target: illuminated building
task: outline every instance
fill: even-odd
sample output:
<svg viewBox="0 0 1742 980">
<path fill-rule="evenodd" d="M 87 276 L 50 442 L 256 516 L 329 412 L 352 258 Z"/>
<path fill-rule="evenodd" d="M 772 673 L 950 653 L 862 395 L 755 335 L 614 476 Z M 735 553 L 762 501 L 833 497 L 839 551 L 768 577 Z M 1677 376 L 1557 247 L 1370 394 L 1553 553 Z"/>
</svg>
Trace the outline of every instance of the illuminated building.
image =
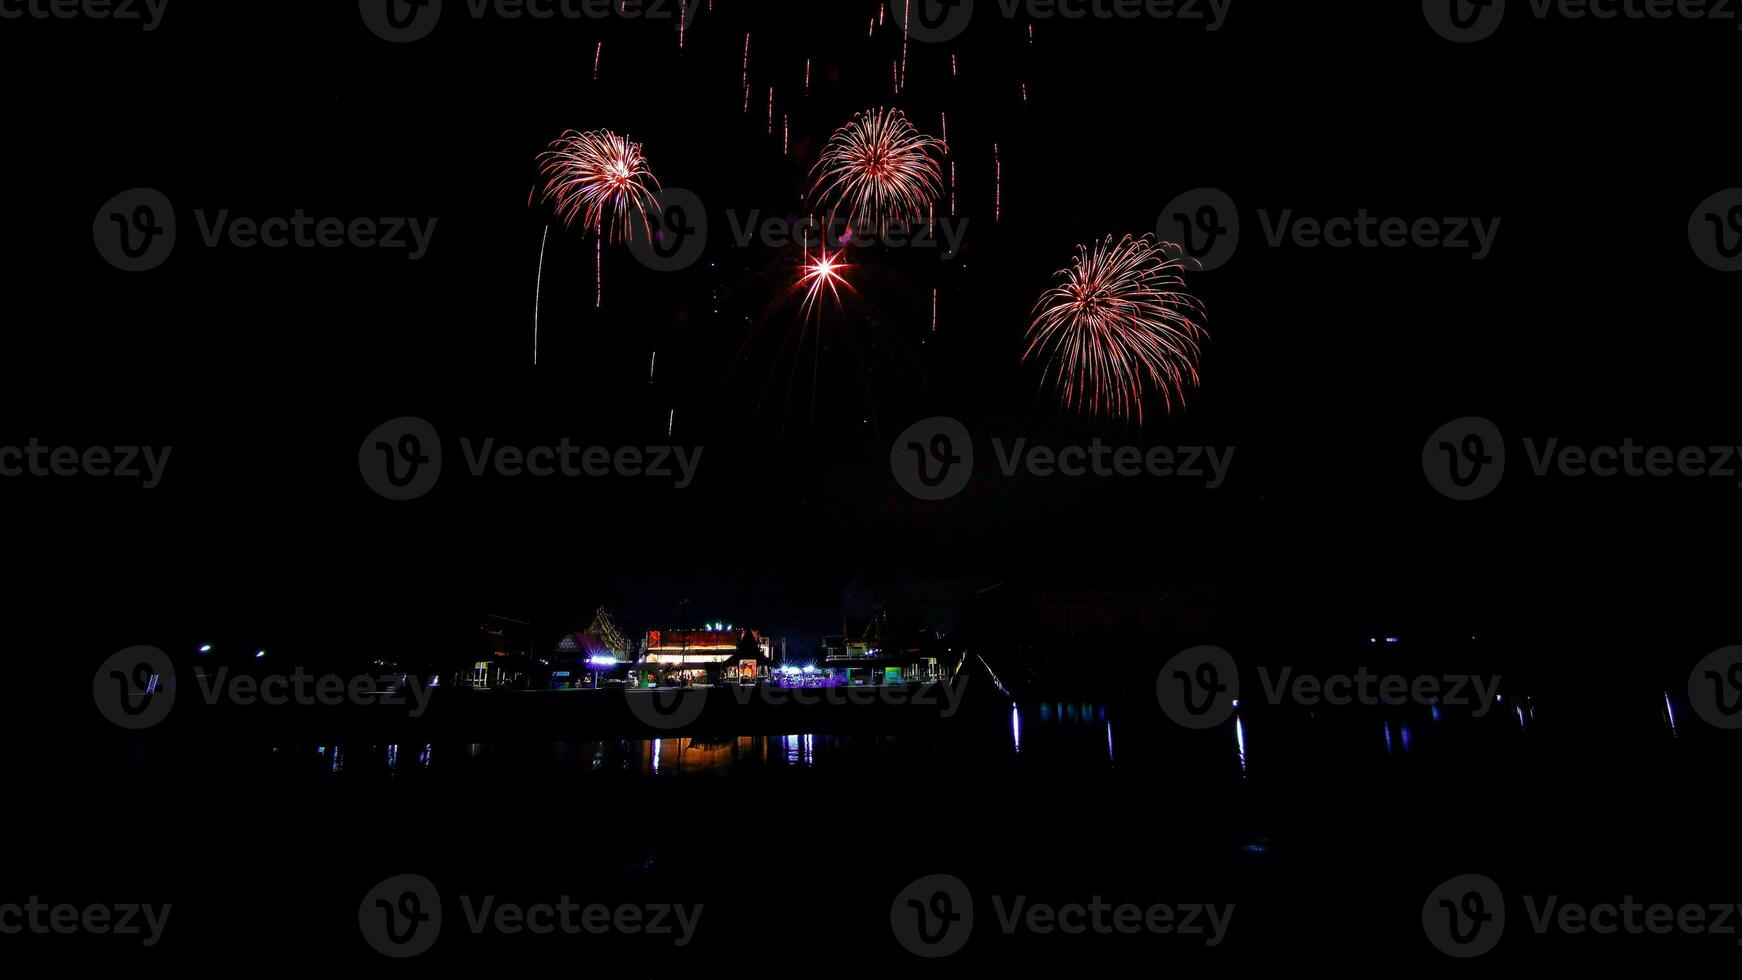
<svg viewBox="0 0 1742 980">
<path fill-rule="evenodd" d="M 512 688 L 525 686 L 532 666 L 532 628 L 529 622 L 493 614 L 480 623 L 480 642 L 476 652 L 455 678 L 455 686 L 477 689 Z"/>
<path fill-rule="evenodd" d="M 550 687 L 556 689 L 588 687 L 598 688 L 602 682 L 622 681 L 634 656 L 632 642 L 621 631 L 605 608 L 598 607 L 589 626 L 583 631 L 565 634 L 557 643 L 553 661 L 550 665 Z"/>
<path fill-rule="evenodd" d="M 643 682 L 656 684 L 729 682 L 750 683 L 767 676 L 772 663 L 772 642 L 755 630 L 724 623 L 711 623 L 697 629 L 665 629 L 648 631 L 641 661 Z"/>
<path fill-rule="evenodd" d="M 941 643 L 936 633 L 910 616 L 893 624 L 888 606 L 879 606 L 869 620 L 845 620 L 843 634 L 825 638 L 824 669 L 850 686 L 929 682 L 943 680 L 947 675 Z"/>
</svg>

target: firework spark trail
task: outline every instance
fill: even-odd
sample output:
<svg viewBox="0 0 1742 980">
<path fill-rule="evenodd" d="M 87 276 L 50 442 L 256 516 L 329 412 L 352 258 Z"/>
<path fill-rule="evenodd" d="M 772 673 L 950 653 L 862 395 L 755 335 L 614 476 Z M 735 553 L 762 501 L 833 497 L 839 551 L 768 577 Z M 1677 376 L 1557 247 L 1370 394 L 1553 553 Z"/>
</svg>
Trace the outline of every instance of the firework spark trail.
<svg viewBox="0 0 1742 980">
<path fill-rule="evenodd" d="M 827 205 L 831 214 L 844 209 L 851 227 L 886 231 L 891 225 L 916 223 L 923 219 L 928 206 L 942 191 L 941 169 L 936 156 L 941 154 L 941 142 L 916 130 L 900 110 L 878 108 L 857 114 L 851 122 L 834 133 L 812 171 L 814 182 L 810 195 Z"/>
<path fill-rule="evenodd" d="M 751 34 L 746 32 L 743 60 L 742 80 L 744 99 L 743 111 L 746 115 L 749 111 L 751 96 L 750 69 Z"/>
<path fill-rule="evenodd" d="M 907 26 L 912 23 L 911 16 L 912 0 L 904 0 L 904 6 L 903 30 L 899 81 L 897 87 L 898 94 L 904 87 L 907 73 L 908 57 L 910 42 L 910 32 Z"/>
<path fill-rule="evenodd" d="M 541 244 L 537 276 L 535 287 L 535 311 L 533 345 L 533 364 L 536 368 L 538 362 L 539 340 L 539 330 L 542 290 L 542 277 L 544 265 L 545 248 L 548 241 L 549 225 L 544 228 Z"/>
<path fill-rule="evenodd" d="M 603 42 L 601 41 L 596 44 L 595 59 L 593 68 L 594 72 L 594 80 L 598 80 L 600 76 L 600 67 L 602 56 Z"/>
<path fill-rule="evenodd" d="M 1111 236 L 1092 246 L 1080 246 L 1072 266 L 1057 273 L 1060 281 L 1039 299 L 1027 334 L 1028 346 L 1022 361 L 1045 360 L 1041 384 L 1051 379 L 1067 409 L 1110 418 L 1143 420 L 1143 402 L 1148 393 L 1159 392 L 1168 411 L 1177 399 L 1183 405 L 1186 387 L 1197 385 L 1200 343 L 1205 337 L 1203 303 L 1187 292 L 1180 272 L 1191 264 L 1175 245 L 1126 236 L 1116 244 Z"/>
<path fill-rule="evenodd" d="M 1002 193 L 1002 166 L 999 145 L 995 143 L 993 147 L 995 166 L 995 221 L 1001 221 Z"/>
<path fill-rule="evenodd" d="M 608 130 L 588 132 L 568 131 L 540 156 L 540 171 L 546 177 L 545 198 L 553 200 L 558 216 L 571 228 L 578 220 L 604 234 L 608 225 L 612 238 L 620 241 L 632 217 L 643 219 L 657 207 L 652 189 L 660 186 L 642 153 L 642 146 Z"/>
</svg>

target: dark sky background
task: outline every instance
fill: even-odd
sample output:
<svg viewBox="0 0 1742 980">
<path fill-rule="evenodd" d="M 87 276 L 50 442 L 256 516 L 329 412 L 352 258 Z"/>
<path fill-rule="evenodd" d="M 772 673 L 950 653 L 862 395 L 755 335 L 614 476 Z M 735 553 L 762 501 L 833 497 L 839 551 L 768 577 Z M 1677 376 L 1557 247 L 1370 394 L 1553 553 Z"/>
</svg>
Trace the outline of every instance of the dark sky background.
<svg viewBox="0 0 1742 980">
<path fill-rule="evenodd" d="M 912 47 L 907 92 L 890 94 L 893 27 L 865 36 L 874 3 L 715 2 L 678 50 L 668 31 L 644 24 L 475 22 L 452 9 L 430 40 L 392 47 L 365 31 L 351 3 L 171 7 L 165 26 L 145 37 L 117 25 L 10 22 L 0 26 L 0 78 L 8 87 L 7 328 L 0 332 L 0 443 L 173 444 L 168 480 L 150 493 L 119 482 L 6 479 L 1 485 L 23 608 L 79 656 L 207 633 L 313 646 L 459 643 L 487 611 L 577 628 L 602 601 L 634 632 L 669 623 L 687 598 L 695 621 L 731 620 L 809 644 L 879 598 L 915 602 L 944 626 L 974 588 L 1011 578 L 1062 588 L 1191 589 L 1315 628 L 1503 629 L 1563 645 L 1563 656 L 1628 655 L 1622 638 L 1663 635 L 1696 646 L 1727 623 L 1739 493 L 1731 481 L 1545 482 L 1514 474 L 1492 499 L 1459 505 L 1430 490 L 1418 463 L 1426 435 L 1459 415 L 1491 417 L 1508 435 L 1707 446 L 1740 442 L 1732 349 L 1737 281 L 1700 265 L 1686 244 L 1693 206 L 1738 179 L 1728 151 L 1737 32 L 1717 24 L 1538 23 L 1519 13 L 1489 42 L 1456 47 L 1429 31 L 1416 5 L 1236 4 L 1219 33 L 1171 22 L 1040 23 L 1030 47 L 1023 26 L 984 13 L 958 45 Z M 833 373 L 814 416 L 756 410 L 768 358 L 744 340 L 793 256 L 726 242 L 724 211 L 796 214 L 817 145 L 853 111 L 898 105 L 930 132 L 946 111 L 970 243 L 962 258 L 865 254 L 866 300 L 895 355 L 871 362 L 872 406 Z M 1207 185 L 1239 201 L 1247 235 L 1233 264 L 1189 280 L 1210 311 L 1202 390 L 1142 430 L 1062 414 L 1020 357 L 1029 307 L 1082 241 L 1152 230 L 1168 200 Z M 591 242 L 553 228 L 545 267 L 542 365 L 529 365 L 539 244 L 550 210 L 527 202 L 539 150 L 566 128 L 629 132 L 666 185 L 700 193 L 715 225 L 706 261 L 675 277 L 643 271 L 620 245 L 606 250 L 605 309 L 592 311 Z M 941 505 L 911 500 L 890 479 L 889 441 L 912 421 L 942 413 L 1006 441 L 1237 446 L 1229 485 L 987 478 Z M 706 447 L 701 479 L 684 492 L 632 482 L 463 479 L 456 439 L 660 445 L 673 409 L 676 443 Z M 193 211 L 224 208 L 240 215 L 437 216 L 432 253 L 418 263 L 397 252 L 200 248 Z M 1496 252 L 1481 263 L 1458 251 L 1267 249 L 1256 211 L 1503 219 Z M 426 499 L 392 504 L 366 489 L 355 462 L 363 435 L 396 415 L 427 417 L 447 439 L 449 473 Z M 160 189 L 177 204 L 182 240 L 164 268 L 132 277 L 105 266 L 91 244 L 91 216 L 118 191 Z M 790 157 L 765 131 L 768 86 L 794 129 Z M 753 111 L 740 111 L 744 32 L 752 32 Z M 1004 163 L 1003 221 L 991 218 L 994 141 Z M 931 288 L 942 290 L 940 330 L 927 337 Z M 805 57 L 815 58 L 812 96 L 799 92 Z"/>
</svg>

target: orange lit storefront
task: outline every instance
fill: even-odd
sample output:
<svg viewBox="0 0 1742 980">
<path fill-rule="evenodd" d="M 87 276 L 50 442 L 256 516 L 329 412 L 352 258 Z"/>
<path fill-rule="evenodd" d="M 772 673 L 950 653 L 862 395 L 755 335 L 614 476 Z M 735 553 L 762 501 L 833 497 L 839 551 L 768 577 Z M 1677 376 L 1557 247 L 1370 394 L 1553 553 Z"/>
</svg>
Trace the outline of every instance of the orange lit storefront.
<svg viewBox="0 0 1742 980">
<path fill-rule="evenodd" d="M 768 676 L 772 663 L 771 641 L 754 630 L 721 624 L 698 629 L 654 630 L 647 634 L 645 650 L 637 666 L 637 687 L 723 683 L 753 683 Z"/>
</svg>

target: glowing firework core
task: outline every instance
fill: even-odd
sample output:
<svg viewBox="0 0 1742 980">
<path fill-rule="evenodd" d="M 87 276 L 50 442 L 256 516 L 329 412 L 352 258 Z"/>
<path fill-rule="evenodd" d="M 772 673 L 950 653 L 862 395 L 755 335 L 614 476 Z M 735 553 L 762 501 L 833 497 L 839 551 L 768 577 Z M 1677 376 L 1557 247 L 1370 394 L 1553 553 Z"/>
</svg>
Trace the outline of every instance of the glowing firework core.
<svg viewBox="0 0 1742 980">
<path fill-rule="evenodd" d="M 605 234 L 607 223 L 613 239 L 621 239 L 631 216 L 645 220 L 647 214 L 657 207 L 652 189 L 660 186 L 642 154 L 642 145 L 605 130 L 583 133 L 571 130 L 555 141 L 541 157 L 540 171 L 546 178 L 545 197 L 554 201 L 558 216 L 571 227 L 579 217 L 586 226 Z"/>
<path fill-rule="evenodd" d="M 834 134 L 812 172 L 815 179 L 812 194 L 830 208 L 845 211 L 852 226 L 886 231 L 891 225 L 920 223 L 943 189 L 940 163 L 934 156 L 943 150 L 943 143 L 918 131 L 899 109 L 873 109 L 859 114 Z"/>
<path fill-rule="evenodd" d="M 839 287 L 846 284 L 842 272 L 846 266 L 841 250 L 831 254 L 825 246 L 817 259 L 806 259 L 800 285 L 808 287 L 802 309 L 807 313 L 814 308 L 824 288 L 839 302 Z"/>
</svg>

